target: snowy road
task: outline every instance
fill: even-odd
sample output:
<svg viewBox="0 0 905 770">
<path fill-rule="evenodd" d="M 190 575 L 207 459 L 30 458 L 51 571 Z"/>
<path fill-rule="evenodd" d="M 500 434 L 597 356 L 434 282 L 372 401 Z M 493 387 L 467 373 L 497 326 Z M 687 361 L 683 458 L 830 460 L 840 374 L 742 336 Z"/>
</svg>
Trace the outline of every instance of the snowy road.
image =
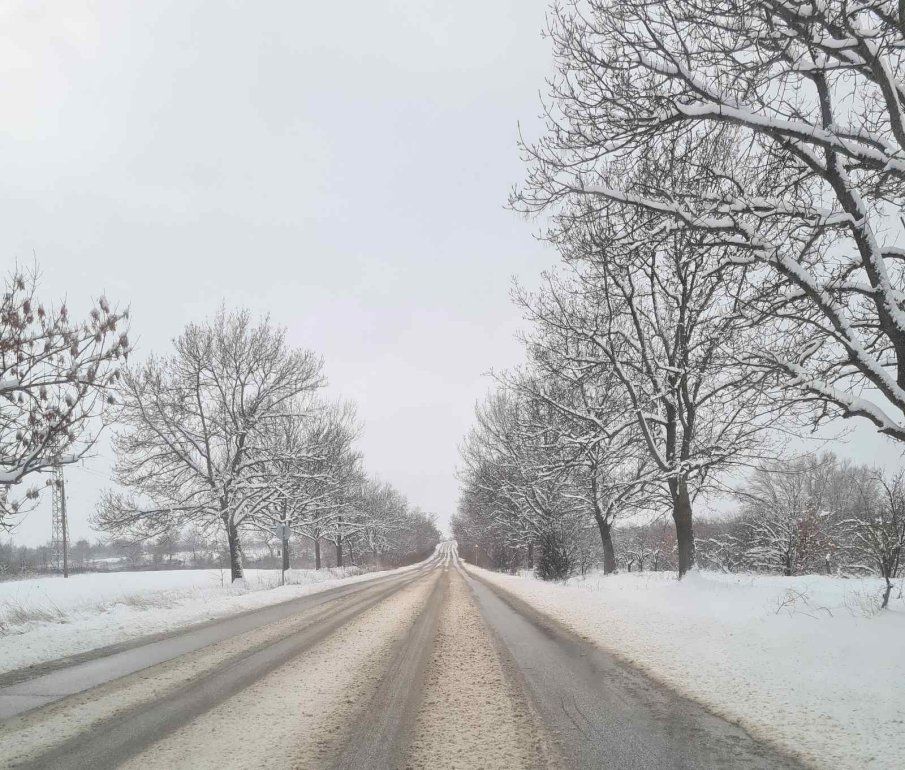
<svg viewBox="0 0 905 770">
<path fill-rule="evenodd" d="M 40 768 L 543 768 L 791 768 L 797 765 L 752 740 L 746 733 L 657 685 L 461 569 L 451 545 L 443 545 L 438 556 L 417 569 L 278 605 L 67 667 L 46 667 L 32 677 L 0 680 L 0 701 L 9 716 L 0 726 L 0 761 L 3 767 Z"/>
</svg>

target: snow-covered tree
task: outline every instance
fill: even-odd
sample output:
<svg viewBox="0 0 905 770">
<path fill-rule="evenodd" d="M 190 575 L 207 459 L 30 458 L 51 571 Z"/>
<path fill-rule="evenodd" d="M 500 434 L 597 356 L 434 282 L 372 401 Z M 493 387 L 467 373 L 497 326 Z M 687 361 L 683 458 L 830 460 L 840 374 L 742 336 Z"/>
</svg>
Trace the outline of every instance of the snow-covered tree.
<svg viewBox="0 0 905 770">
<path fill-rule="evenodd" d="M 10 526 L 12 516 L 21 511 L 22 495 L 16 495 L 11 489 L 34 473 L 62 464 L 76 462 L 94 445 L 100 429 L 99 418 L 112 398 L 111 388 L 130 350 L 126 325 L 129 312 L 115 310 L 103 296 L 90 309 L 84 321 L 72 319 L 65 302 L 55 307 L 44 303 L 38 296 L 39 277 L 36 271 L 16 269 L 6 279 L 0 306 L 0 528 Z M 36 493 L 33 488 L 24 495 L 32 498 Z"/>
<path fill-rule="evenodd" d="M 554 410 L 542 401 L 528 398 L 522 394 L 501 388 L 490 396 L 476 411 L 476 425 L 462 446 L 462 457 L 465 465 L 462 480 L 471 504 L 480 503 L 483 516 L 496 520 L 498 531 L 505 532 L 513 546 L 539 546 L 541 550 L 539 563 L 548 569 L 544 577 L 566 577 L 574 565 L 574 550 L 581 540 L 575 534 L 588 525 L 576 500 L 569 495 L 573 465 L 565 459 L 564 454 L 577 451 L 562 445 L 553 426 Z"/>
<path fill-rule="evenodd" d="M 586 365 L 588 358 L 577 353 L 588 346 L 563 326 L 535 328 L 526 339 L 529 361 L 528 368 L 504 375 L 501 379 L 515 392 L 545 405 L 549 435 L 556 444 L 556 451 L 548 453 L 550 463 L 560 462 L 570 482 L 563 492 L 563 497 L 592 518 L 599 534 L 605 575 L 614 572 L 617 564 L 612 532 L 616 519 L 652 502 L 652 483 L 655 471 L 633 422 L 623 417 L 631 407 L 610 370 Z"/>
<path fill-rule="evenodd" d="M 310 485 L 305 488 L 299 500 L 306 508 L 307 515 L 294 528 L 314 542 L 317 566 L 320 567 L 320 541 L 325 540 L 335 547 L 336 566 L 343 566 L 344 547 L 348 550 L 349 540 L 361 531 L 365 524 L 361 502 L 361 490 L 365 482 L 361 453 L 354 447 L 359 432 L 353 411 L 347 405 L 324 415 L 315 429 L 312 444 L 319 447 L 320 460 L 314 465 L 319 475 L 312 476 Z"/>
<path fill-rule="evenodd" d="M 748 351 L 748 362 L 777 374 L 792 392 L 815 402 L 814 420 L 836 415 L 865 417 L 883 434 L 905 441 L 905 256 L 901 215 L 905 194 L 905 9 L 893 0 L 854 3 L 847 0 L 578 0 L 553 6 L 550 28 L 559 75 L 551 83 L 546 134 L 537 142 L 524 145 L 532 166 L 527 184 L 514 197 L 515 206 L 536 211 L 580 202 L 603 217 L 638 209 L 656 214 L 651 226 L 658 232 L 682 231 L 719 250 L 726 262 L 747 267 L 740 296 L 751 319 L 769 321 L 770 333 Z M 637 173 L 662 168 L 681 168 L 680 175 Z"/>
<path fill-rule="evenodd" d="M 875 483 L 864 490 L 864 497 L 871 503 L 860 511 L 860 515 L 849 517 L 840 523 L 846 532 L 856 556 L 861 558 L 867 565 L 878 570 L 886 582 L 881 605 L 883 609 L 887 608 L 893 585 L 892 581 L 898 576 L 905 551 L 905 473 L 899 471 L 890 478 L 876 473 L 872 479 Z"/>
<path fill-rule="evenodd" d="M 748 342 L 746 324 L 732 295 L 723 289 L 739 277 L 720 268 L 719 255 L 681 232 L 642 236 L 642 227 L 651 217 L 633 214 L 600 222 L 581 209 L 562 213 L 560 229 L 554 236 L 572 269 L 567 278 L 550 277 L 543 291 L 521 296 L 533 324 L 568 340 L 547 353 L 560 359 L 559 368 L 597 377 L 624 407 L 599 416 L 598 426 L 603 435 L 634 437 L 634 453 L 647 455 L 634 479 L 658 482 L 669 505 L 676 530 L 680 576 L 694 565 L 693 499 L 717 482 L 716 472 L 753 461 L 763 450 L 766 430 L 778 413 L 776 404 L 766 395 L 759 376 L 737 363 Z"/>
<path fill-rule="evenodd" d="M 781 467 L 763 466 L 756 469 L 748 483 L 735 492 L 741 504 L 741 513 L 735 538 L 745 565 L 756 570 L 776 571 L 789 575 L 827 571 L 847 545 L 844 521 L 858 514 L 865 506 L 864 491 L 871 481 L 869 470 L 839 460 L 831 452 L 816 456 L 808 456 L 784 462 Z"/>
<path fill-rule="evenodd" d="M 123 372 L 120 421 L 124 426 L 113 439 L 117 455 L 114 478 L 123 490 L 106 493 L 93 519 L 104 530 L 148 539 L 191 524 L 224 531 L 229 545 L 232 579 L 243 577 L 240 531 L 272 503 L 279 490 L 272 480 L 271 436 L 274 424 L 290 415 L 304 397 L 323 386 L 321 358 L 308 351 L 290 349 L 283 330 L 274 328 L 266 318 L 255 325 L 249 312 L 221 310 L 210 323 L 189 325 L 175 341 L 173 354 L 151 358 L 142 365 Z"/>
<path fill-rule="evenodd" d="M 456 512 L 451 518 L 451 528 L 453 536 L 457 541 L 460 555 L 466 560 L 481 566 L 508 571 L 513 571 L 521 567 L 534 568 L 534 558 L 533 539 L 525 541 L 524 534 L 518 526 L 517 517 L 495 515 L 502 502 L 494 492 L 476 481 L 485 473 L 480 466 L 461 474 L 462 483 Z"/>
<path fill-rule="evenodd" d="M 356 545 L 364 552 L 370 553 L 374 561 L 379 561 L 382 555 L 395 550 L 407 551 L 410 545 L 417 549 L 417 542 L 420 535 L 417 531 L 419 522 L 426 517 L 420 511 L 411 508 L 403 495 L 390 484 L 368 477 L 359 488 L 359 497 L 357 504 L 362 512 L 362 527 L 356 538 Z"/>
<path fill-rule="evenodd" d="M 437 515 L 422 510 L 416 506 L 409 505 L 397 491 L 393 490 L 389 519 L 393 523 L 391 528 L 384 524 L 380 524 L 380 530 L 383 543 L 377 547 L 378 563 L 388 566 L 398 566 L 425 558 L 441 539 L 441 534 L 437 526 Z M 379 514 L 372 514 L 376 521 L 387 521 Z"/>
<path fill-rule="evenodd" d="M 250 524 L 269 533 L 278 524 L 283 529 L 282 546 L 284 568 L 289 569 L 289 533 L 293 532 L 311 539 L 314 544 L 316 568 L 321 568 L 321 539 L 333 519 L 345 509 L 350 485 L 358 480 L 349 475 L 359 461 L 353 446 L 356 435 L 353 408 L 347 404 L 327 404 L 306 400 L 267 426 L 267 434 L 256 450 L 262 456 L 262 482 L 259 493 L 264 502 Z"/>
</svg>

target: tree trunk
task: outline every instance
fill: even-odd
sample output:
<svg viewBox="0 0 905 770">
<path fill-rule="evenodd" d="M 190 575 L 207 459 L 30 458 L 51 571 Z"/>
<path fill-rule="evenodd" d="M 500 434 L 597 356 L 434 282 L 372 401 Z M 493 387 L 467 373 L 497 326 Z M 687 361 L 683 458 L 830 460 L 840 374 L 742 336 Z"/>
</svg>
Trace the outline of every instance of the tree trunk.
<svg viewBox="0 0 905 770">
<path fill-rule="evenodd" d="M 284 528 L 282 543 L 282 570 L 286 571 L 290 568 L 289 545 L 289 540 L 288 533 Z"/>
<path fill-rule="evenodd" d="M 321 559 L 321 553 L 320 542 L 319 538 L 315 538 L 315 569 L 320 570 L 322 566 Z"/>
<path fill-rule="evenodd" d="M 670 483 L 673 488 L 673 515 L 676 531 L 678 558 L 679 578 L 683 576 L 695 565 L 695 548 L 692 515 L 692 507 L 685 478 L 680 478 L 676 481 Z"/>
<path fill-rule="evenodd" d="M 349 566 L 353 568 L 357 567 L 356 555 L 354 545 L 352 541 L 346 541 L 346 560 Z"/>
<path fill-rule="evenodd" d="M 241 547 L 238 530 L 234 523 L 228 522 L 226 527 L 230 554 L 231 581 L 241 580 L 244 576 L 241 551 Z"/>
<path fill-rule="evenodd" d="M 336 544 L 336 567 L 343 567 L 343 541 L 341 535 Z"/>
<path fill-rule="evenodd" d="M 604 574 L 608 575 L 616 572 L 616 562 L 611 530 L 611 524 L 602 516 L 595 512 L 595 517 L 598 527 L 602 543 L 604 559 Z"/>
</svg>

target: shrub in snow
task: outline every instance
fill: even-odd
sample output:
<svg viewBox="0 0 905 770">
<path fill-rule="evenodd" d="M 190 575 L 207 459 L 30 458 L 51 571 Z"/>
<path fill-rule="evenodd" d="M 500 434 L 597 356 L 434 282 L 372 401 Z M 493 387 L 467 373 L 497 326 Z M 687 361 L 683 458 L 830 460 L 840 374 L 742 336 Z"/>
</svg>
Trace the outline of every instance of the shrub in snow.
<svg viewBox="0 0 905 770">
<path fill-rule="evenodd" d="M 569 544 L 563 532 L 554 530 L 542 534 L 539 543 L 539 557 L 536 569 L 537 576 L 544 580 L 563 580 L 569 577 L 573 570 L 573 555 Z"/>
</svg>

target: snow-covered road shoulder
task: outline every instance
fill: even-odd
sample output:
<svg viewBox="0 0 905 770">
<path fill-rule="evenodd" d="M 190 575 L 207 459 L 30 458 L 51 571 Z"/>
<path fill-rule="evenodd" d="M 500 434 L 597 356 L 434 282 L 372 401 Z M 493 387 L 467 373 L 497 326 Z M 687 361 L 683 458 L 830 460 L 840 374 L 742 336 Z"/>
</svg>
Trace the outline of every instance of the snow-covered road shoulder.
<svg viewBox="0 0 905 770">
<path fill-rule="evenodd" d="M 390 571 L 366 573 L 343 569 L 295 570 L 287 571 L 287 584 L 281 587 L 279 570 L 247 570 L 244 583 L 230 584 L 228 571 L 216 569 L 96 573 L 76 575 L 66 579 L 56 577 L 0 582 L 0 673 L 7 672 L 164 632 L 174 631 L 195 624 L 275 604 L 337 587 L 415 569 L 418 564 Z"/>
<path fill-rule="evenodd" d="M 585 637 L 646 671 L 653 677 L 742 726 L 754 735 L 823 768 L 905 768 L 905 657 L 901 643 L 905 637 L 905 602 L 896 588 L 889 610 L 881 613 L 871 611 L 881 581 L 814 576 L 788 578 L 768 576 L 693 573 L 680 582 L 667 573 L 622 574 L 605 577 L 597 573 L 562 584 L 546 583 L 529 576 L 504 575 L 468 566 L 472 573 L 500 587 Z"/>
</svg>

